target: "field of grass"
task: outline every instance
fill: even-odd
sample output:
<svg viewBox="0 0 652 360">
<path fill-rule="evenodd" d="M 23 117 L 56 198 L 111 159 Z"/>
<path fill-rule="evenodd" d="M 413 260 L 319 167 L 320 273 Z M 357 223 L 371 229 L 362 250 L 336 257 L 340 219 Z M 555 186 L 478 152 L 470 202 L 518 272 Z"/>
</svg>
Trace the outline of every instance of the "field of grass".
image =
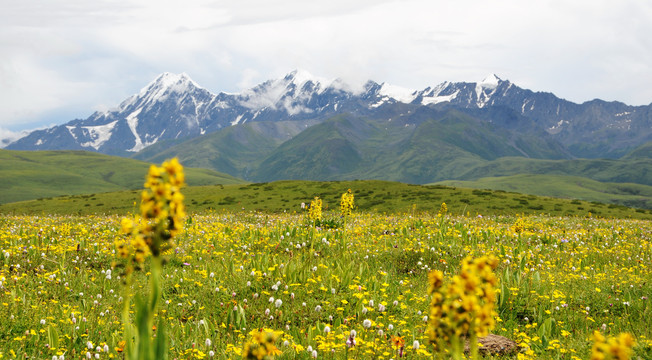
<svg viewBox="0 0 652 360">
<path fill-rule="evenodd" d="M 239 185 L 191 186 L 183 190 L 187 206 L 190 212 L 231 211 L 260 211 L 268 213 L 299 212 L 301 203 L 309 203 L 316 195 L 323 199 L 325 209 L 337 209 L 342 192 L 351 189 L 355 193 L 357 210 L 381 213 L 409 213 L 436 212 L 443 201 L 447 204 L 451 213 L 457 215 L 479 215 L 547 214 L 553 216 L 589 216 L 611 218 L 652 219 L 652 210 L 636 209 L 612 204 L 526 195 L 509 192 L 448 187 L 439 185 L 427 186 L 373 180 L 331 182 L 285 181 Z M 0 205 L 0 213 L 19 214 L 73 214 L 77 215 L 96 214 L 124 214 L 137 211 L 136 202 L 140 201 L 140 191 L 122 191 L 118 192 L 66 196 Z"/>
<path fill-rule="evenodd" d="M 490 189 L 561 198 L 572 198 L 596 202 L 618 204 L 633 207 L 652 209 L 652 186 L 632 183 L 615 183 L 601 182 L 582 177 L 559 175 L 525 174 L 518 175 L 482 178 L 474 181 L 465 181 L 457 180 L 443 181 L 435 183 L 440 185 L 480 189 Z"/>
<path fill-rule="evenodd" d="M 422 186 L 382 181 L 354 181 L 332 182 L 288 181 L 234 185 L 190 186 L 182 188 L 189 215 L 182 221 L 176 184 L 161 184 L 180 168 L 172 166 L 151 171 L 147 182 L 153 191 L 141 197 L 141 190 L 63 196 L 0 205 L 0 317 L 9 320 L 0 322 L 0 359 L 123 359 L 134 341 L 149 341 L 150 332 L 168 342 L 156 347 L 173 359 L 233 359 L 246 358 L 273 359 L 358 359 L 439 358 L 429 340 L 429 329 L 443 327 L 432 304 L 438 293 L 428 293 L 435 271 L 441 271 L 445 282 L 466 278 L 464 300 L 452 300 L 450 313 L 462 317 L 479 293 L 493 305 L 495 312 L 483 310 L 494 325 L 492 333 L 514 340 L 519 346 L 516 354 L 485 357 L 500 359 L 587 359 L 592 356 L 592 336 L 596 330 L 611 338 L 625 333 L 637 340 L 632 351 L 636 360 L 652 357 L 652 308 L 648 298 L 652 290 L 648 266 L 652 258 L 652 211 L 615 205 L 437 185 Z M 464 259 L 487 257 L 495 259 L 497 283 L 490 285 L 492 296 L 474 285 L 475 273 L 456 278 Z M 303 207 L 317 196 L 323 199 L 323 219 L 315 222 Z M 356 204 L 352 215 L 344 217 L 339 214 L 340 198 L 350 188 Z M 141 213 L 150 220 L 124 221 L 139 212 L 140 197 L 146 202 Z M 142 257 L 164 248 L 162 273 L 156 257 Z M 133 273 L 126 259 L 144 259 Z M 170 248 L 164 247 L 168 234 L 179 232 Z M 252 346 L 274 354 L 251 353 Z M 139 232 L 124 235 L 134 225 Z M 157 319 L 142 318 L 148 312 Z M 147 305 L 159 298 L 158 306 Z"/>
<path fill-rule="evenodd" d="M 136 160 L 83 151 L 15 151 L 0 149 L 0 204 L 18 201 L 63 195 L 78 194 L 85 194 L 142 188 L 145 174 L 150 164 Z M 186 172 L 187 182 L 191 185 L 230 184 L 243 183 L 243 181 L 228 175 L 211 170 L 187 168 Z"/>
<path fill-rule="evenodd" d="M 352 217 L 342 220 L 337 213 L 324 213 L 334 226 L 329 228 L 314 227 L 304 213 L 269 214 L 250 211 L 233 212 L 218 210 L 191 215 L 167 258 L 162 277 L 162 300 L 157 316 L 165 321 L 171 359 L 240 359 L 244 346 L 260 328 L 278 333 L 276 344 L 281 359 L 309 359 L 316 354 L 319 359 L 399 359 L 398 336 L 404 340 L 403 356 L 409 359 L 432 359 L 432 350 L 425 334 L 429 312 L 427 272 L 434 269 L 443 271 L 446 280 L 459 271 L 461 259 L 491 254 L 499 259 L 496 333 L 519 343 L 518 359 L 589 359 L 592 333 L 597 330 L 610 337 L 623 332 L 631 333 L 637 341 L 634 358 L 649 359 L 652 355 L 652 315 L 650 274 L 652 225 L 649 221 L 548 216 L 464 216 L 459 209 L 443 216 L 426 213 L 384 215 L 355 211 Z M 134 287 L 125 289 L 120 268 L 113 268 L 116 240 L 120 239 L 120 216 L 1 215 L 0 220 L 0 318 L 0 358 L 76 359 L 87 358 L 123 358 L 124 343 L 121 312 L 124 292 L 146 293 L 147 269 L 136 273 Z M 357 331 L 355 346 L 346 345 L 352 330 Z M 358 194 L 368 189 L 357 187 Z M 435 207 L 434 199 L 426 207 Z"/>
</svg>

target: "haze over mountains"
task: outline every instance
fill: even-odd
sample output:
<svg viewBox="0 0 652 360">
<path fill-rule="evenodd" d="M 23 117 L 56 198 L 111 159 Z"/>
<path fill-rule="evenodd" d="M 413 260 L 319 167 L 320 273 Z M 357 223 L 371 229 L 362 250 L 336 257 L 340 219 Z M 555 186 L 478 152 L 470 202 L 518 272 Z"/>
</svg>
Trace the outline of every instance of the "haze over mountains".
<svg viewBox="0 0 652 360">
<path fill-rule="evenodd" d="M 602 181 L 629 182 L 652 185 L 650 143 L 652 139 L 652 106 L 632 106 L 621 103 L 596 100 L 578 104 L 561 99 L 550 93 L 534 92 L 492 75 L 479 82 L 444 83 L 421 90 L 407 90 L 384 83 L 367 82 L 362 89 L 354 90 L 341 81 L 320 79 L 302 71 L 293 71 L 282 78 L 267 81 L 239 94 L 213 93 L 201 87 L 186 75 L 165 73 L 114 109 L 43 130 L 37 130 L 6 147 L 15 150 L 84 150 L 154 161 L 176 156 L 187 166 L 209 168 L 252 181 L 267 181 L 283 179 L 340 180 L 347 179 L 378 179 L 423 183 L 454 179 L 471 180 L 489 176 L 502 176 L 523 173 L 583 176 Z"/>
</svg>

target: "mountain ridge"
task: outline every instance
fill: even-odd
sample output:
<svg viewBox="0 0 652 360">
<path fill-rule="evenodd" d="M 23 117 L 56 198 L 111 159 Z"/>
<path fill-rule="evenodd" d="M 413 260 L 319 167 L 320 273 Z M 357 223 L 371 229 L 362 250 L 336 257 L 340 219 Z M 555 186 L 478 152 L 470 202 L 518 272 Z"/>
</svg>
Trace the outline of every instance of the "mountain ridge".
<svg viewBox="0 0 652 360">
<path fill-rule="evenodd" d="M 631 106 L 623 103 L 594 100 L 579 104 L 558 98 L 554 94 L 524 89 L 492 73 L 479 82 L 444 82 L 418 91 L 370 81 L 356 90 L 339 79 L 330 80 L 316 77 L 305 71 L 295 70 L 280 78 L 268 80 L 240 93 L 213 93 L 197 84 L 186 74 L 164 73 L 114 108 L 33 133 L 7 146 L 13 150 L 85 150 L 155 162 L 175 156 L 189 166 L 209 168 L 251 181 L 267 181 L 285 179 L 339 180 L 344 179 L 374 179 L 421 183 L 448 180 L 471 180 L 481 177 L 515 174 L 502 158 L 529 160 L 519 168 L 541 174 L 546 169 L 561 169 L 562 173 L 575 176 L 595 176 L 590 166 L 619 168 L 596 159 L 624 159 L 622 163 L 644 162 L 637 171 L 624 171 L 625 175 L 601 174 L 596 180 L 644 182 L 651 151 L 643 145 L 652 142 L 652 106 Z M 574 170 L 572 164 L 580 164 L 585 174 Z M 574 163 L 573 159 L 591 159 Z"/>
<path fill-rule="evenodd" d="M 8 145 L 6 149 L 23 150 L 52 150 L 63 149 L 95 151 L 115 155 L 128 156 L 162 140 L 197 137 L 230 126 L 253 121 L 282 121 L 286 120 L 325 119 L 343 112 L 362 113 L 387 105 L 408 104 L 426 106 L 451 106 L 467 109 L 476 109 L 505 106 L 534 121 L 536 125 L 557 138 L 577 157 L 619 157 L 632 148 L 652 139 L 652 106 L 631 106 L 623 103 L 594 100 L 579 104 L 558 98 L 554 94 L 524 89 L 491 73 L 480 82 L 445 82 L 419 90 L 405 89 L 386 83 L 367 82 L 362 89 L 355 90 L 339 79 L 329 80 L 316 77 L 305 71 L 295 70 L 280 78 L 269 80 L 236 94 L 210 92 L 196 83 L 186 74 L 162 73 L 139 92 L 127 98 L 114 109 L 95 113 L 86 119 L 78 119 L 46 129 L 34 131 Z M 595 143 L 595 132 L 600 133 L 600 139 Z"/>
</svg>

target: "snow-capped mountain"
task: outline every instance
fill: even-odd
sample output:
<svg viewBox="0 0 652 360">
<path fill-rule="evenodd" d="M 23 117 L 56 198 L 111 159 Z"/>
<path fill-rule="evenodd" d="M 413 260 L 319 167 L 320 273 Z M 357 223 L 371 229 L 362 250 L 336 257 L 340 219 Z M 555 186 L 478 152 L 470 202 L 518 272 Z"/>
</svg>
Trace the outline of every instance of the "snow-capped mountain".
<svg viewBox="0 0 652 360">
<path fill-rule="evenodd" d="M 652 106 L 635 107 L 620 103 L 596 100 L 578 105 L 547 93 L 535 92 L 521 88 L 492 74 L 481 81 L 473 83 L 460 83 L 446 82 L 421 90 L 411 90 L 384 83 L 368 82 L 362 91 L 354 91 L 340 80 L 321 79 L 301 70 L 296 70 L 281 78 L 270 80 L 237 94 L 212 93 L 197 84 L 185 74 L 165 73 L 114 109 L 95 113 L 85 120 L 78 119 L 59 126 L 33 132 L 9 145 L 8 149 L 31 150 L 80 149 L 120 155 L 132 154 L 160 141 L 196 137 L 231 126 L 248 122 L 302 120 L 320 121 L 340 113 L 373 114 L 376 118 L 391 113 L 394 106 L 455 107 L 478 116 L 484 116 L 486 121 L 500 124 L 512 118 L 528 119 L 527 126 L 535 126 L 544 130 L 565 146 L 576 157 L 617 157 L 634 147 L 652 140 Z M 477 113 L 482 109 L 504 109 L 499 111 Z"/>
<path fill-rule="evenodd" d="M 239 94 L 220 93 L 216 95 L 199 86 L 185 74 L 163 73 L 138 93 L 125 100 L 115 109 L 95 113 L 85 120 L 73 120 L 66 124 L 32 132 L 27 136 L 9 145 L 9 149 L 26 150 L 82 149 L 112 154 L 134 153 L 161 140 L 195 137 L 229 126 L 250 121 L 269 121 L 305 118 L 335 112 L 340 104 L 352 96 L 340 82 L 315 78 L 304 71 L 294 71 L 280 79 L 270 80 Z"/>
</svg>

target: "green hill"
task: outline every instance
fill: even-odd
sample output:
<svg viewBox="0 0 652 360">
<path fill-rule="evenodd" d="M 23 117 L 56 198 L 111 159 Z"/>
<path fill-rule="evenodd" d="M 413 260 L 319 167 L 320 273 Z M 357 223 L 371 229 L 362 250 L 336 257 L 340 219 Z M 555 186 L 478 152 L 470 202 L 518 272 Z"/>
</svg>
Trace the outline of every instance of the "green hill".
<svg viewBox="0 0 652 360">
<path fill-rule="evenodd" d="M 305 130 L 292 139 L 282 144 L 263 160 L 259 167 L 253 174 L 254 179 L 276 180 L 289 179 L 331 180 L 351 177 L 341 176 L 359 168 L 362 164 L 363 160 L 360 153 L 359 147 L 366 134 L 374 129 L 362 120 L 354 124 L 348 116 L 343 116 L 328 120 Z M 364 134 L 361 138 L 360 134 Z"/>
<path fill-rule="evenodd" d="M 638 187 L 634 184 L 652 186 L 652 143 L 647 143 L 632 151 L 622 159 L 570 159 L 566 150 L 546 133 L 522 124 L 520 118 L 494 110 L 491 123 L 478 116 L 452 109 L 405 106 L 391 108 L 393 112 L 346 113 L 320 122 L 316 120 L 298 120 L 275 122 L 258 122 L 235 125 L 194 139 L 156 143 L 134 156 L 139 159 L 155 163 L 177 156 L 185 167 L 205 168 L 210 170 L 187 170 L 190 185 L 227 184 L 243 182 L 230 176 L 213 172 L 219 171 L 255 181 L 303 180 L 324 181 L 368 179 L 420 184 L 451 180 L 472 182 L 463 186 L 512 190 L 526 193 L 622 204 L 643 208 L 652 208 L 652 196 L 646 187 Z M 81 152 L 8 152 L 0 152 L 0 170 L 5 181 L 1 186 L 0 203 L 68 194 L 84 194 L 141 188 L 146 164 L 139 161 Z"/>
<path fill-rule="evenodd" d="M 622 157 L 624 159 L 632 159 L 643 158 L 652 159 L 652 141 L 644 144 L 636 148 L 629 153 Z"/>
<path fill-rule="evenodd" d="M 502 190 L 519 193 L 570 199 L 578 199 L 596 202 L 617 204 L 632 207 L 652 209 L 652 186 L 629 183 L 613 183 L 601 182 L 582 177 L 559 175 L 546 175 L 520 174 L 518 175 L 482 178 L 474 181 L 451 180 L 438 182 L 434 184 L 441 185 L 480 189 Z"/>
<path fill-rule="evenodd" d="M 275 149 L 252 174 L 252 179 L 259 181 L 290 179 L 330 180 L 341 179 L 378 179 L 414 183 L 425 183 L 437 180 L 456 178 L 470 168 L 481 166 L 497 158 L 508 156 L 543 156 L 547 158 L 559 158 L 565 156 L 563 149 L 538 134 L 517 133 L 491 124 L 455 110 L 439 112 L 431 109 L 423 109 L 414 113 L 400 114 L 390 120 L 369 118 L 347 114 L 329 119 L 304 131 Z"/>
<path fill-rule="evenodd" d="M 314 121 L 282 121 L 280 122 L 257 122 L 234 125 L 198 138 L 182 141 L 171 141 L 154 144 L 133 156 L 138 159 L 151 162 L 158 163 L 168 158 L 178 157 L 181 163 L 194 167 L 211 169 L 245 178 L 255 169 L 259 166 L 260 162 L 282 143 L 316 122 Z"/>
<path fill-rule="evenodd" d="M 466 180 L 475 180 L 486 177 L 498 177 L 522 174 L 555 175 L 578 176 L 602 182 L 634 183 L 652 186 L 652 158 L 638 158 L 614 160 L 610 159 L 584 159 L 562 160 L 531 159 L 520 157 L 505 157 L 470 168 L 454 177 L 450 177 L 447 179 Z"/>
<path fill-rule="evenodd" d="M 0 150 L 0 203 L 4 203 L 62 195 L 85 194 L 142 188 L 145 176 L 150 164 L 142 161 L 84 151 L 22 151 Z M 244 183 L 244 181 L 212 170 L 187 168 L 185 173 L 189 185 L 232 184 Z"/>
<path fill-rule="evenodd" d="M 300 120 L 238 124 L 198 138 L 180 142 L 167 142 L 151 146 L 134 156 L 139 159 L 156 162 L 176 155 L 187 166 L 208 168 L 255 181 L 271 181 L 287 179 L 322 180 L 378 179 L 411 183 L 422 183 L 455 178 L 465 171 L 501 157 L 510 156 L 540 157 L 555 159 L 568 157 L 563 147 L 544 134 L 531 130 L 505 128 L 456 110 L 446 109 L 442 110 L 404 106 L 392 113 L 342 114 L 319 123 Z"/>
<path fill-rule="evenodd" d="M 652 219 L 652 211 L 576 200 L 543 197 L 498 191 L 465 189 L 438 185 L 425 186 L 374 180 L 357 181 L 316 182 L 310 181 L 284 181 L 238 185 L 193 186 L 182 189 L 188 212 L 239 211 L 258 211 L 272 213 L 301 211 L 300 203 L 308 203 L 316 196 L 322 197 L 324 209 L 338 212 L 341 194 L 348 189 L 352 190 L 355 196 L 356 211 L 363 211 L 384 213 L 437 212 L 442 202 L 446 203 L 452 214 L 483 215 L 546 214 L 557 216 L 596 216 L 612 218 Z M 73 195 L 0 205 L 0 213 L 11 214 L 124 214 L 138 210 L 133 204 L 139 200 L 139 190 L 87 195 Z"/>
<path fill-rule="evenodd" d="M 583 199 L 648 208 L 652 207 L 652 198 L 646 188 L 635 189 L 628 183 L 652 186 L 652 143 L 644 144 L 621 159 L 570 159 L 566 150 L 546 133 L 522 124 L 523 119 L 512 119 L 510 113 L 492 115 L 493 122 L 487 122 L 476 116 L 451 109 L 432 109 L 403 106 L 392 113 L 370 114 L 342 114 L 312 126 L 301 121 L 241 124 L 166 148 L 167 144 L 156 144 L 136 156 L 156 162 L 177 155 L 185 165 L 215 169 L 256 181 L 274 181 L 296 179 L 320 181 L 370 179 L 422 184 L 449 180 L 478 182 L 466 186 L 477 188 L 511 189 L 525 193 Z M 577 177 L 586 180 L 554 178 L 554 181 L 520 174 Z M 618 187 L 630 189 L 633 193 L 619 193 Z M 585 187 L 568 185 L 581 182 Z M 504 187 L 496 184 L 510 180 Z M 489 181 L 483 178 L 498 178 Z M 595 182 L 622 184 L 601 184 Z"/>
</svg>

